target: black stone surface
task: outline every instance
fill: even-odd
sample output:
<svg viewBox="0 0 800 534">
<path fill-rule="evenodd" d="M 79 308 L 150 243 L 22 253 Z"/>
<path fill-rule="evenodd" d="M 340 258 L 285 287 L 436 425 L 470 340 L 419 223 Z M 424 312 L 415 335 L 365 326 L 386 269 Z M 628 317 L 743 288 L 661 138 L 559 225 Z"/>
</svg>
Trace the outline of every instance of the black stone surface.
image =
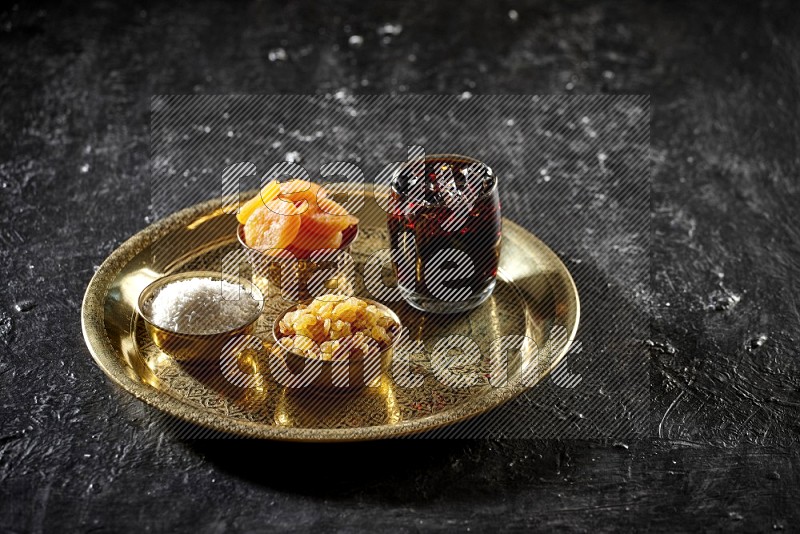
<svg viewBox="0 0 800 534">
<path fill-rule="evenodd" d="M 0 295 L 0 530 L 11 532 L 72 531 L 233 531 L 390 528 L 411 531 L 428 529 L 655 530 L 794 530 L 798 519 L 800 376 L 798 369 L 800 234 L 797 215 L 800 160 L 800 50 L 797 7 L 789 0 L 711 4 L 663 2 L 395 3 L 380 5 L 325 1 L 312 4 L 246 3 L 234 7 L 221 3 L 116 5 L 100 2 L 8 6 L 0 15 L 0 186 L 0 264 L 7 289 Z M 110 386 L 83 346 L 79 318 L 81 297 L 95 267 L 122 241 L 148 224 L 150 95 L 161 93 L 283 93 L 336 91 L 343 88 L 359 92 L 462 93 L 647 93 L 652 95 L 652 290 L 653 439 L 618 443 L 559 441 L 410 441 L 319 447 L 227 440 L 188 442 L 166 438 L 155 428 L 152 410 Z M 383 41 L 377 30 L 387 23 L 402 25 L 402 32 Z M 353 50 L 347 41 L 352 34 L 363 36 L 365 44 Z M 288 58 L 270 62 L 269 52 L 284 48 Z"/>
</svg>

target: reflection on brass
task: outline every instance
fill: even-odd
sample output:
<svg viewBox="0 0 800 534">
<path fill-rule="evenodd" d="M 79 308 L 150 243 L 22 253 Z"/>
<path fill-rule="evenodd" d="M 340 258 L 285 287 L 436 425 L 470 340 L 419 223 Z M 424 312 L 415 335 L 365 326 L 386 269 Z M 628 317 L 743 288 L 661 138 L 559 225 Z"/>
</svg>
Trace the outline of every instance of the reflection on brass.
<svg viewBox="0 0 800 534">
<path fill-rule="evenodd" d="M 99 367 L 117 384 L 145 402 L 172 415 L 215 430 L 260 438 L 300 441 L 349 441 L 385 438 L 430 430 L 469 418 L 502 404 L 545 378 L 567 351 L 578 327 L 579 303 L 576 288 L 566 268 L 549 248 L 523 228 L 507 220 L 503 220 L 503 243 L 497 286 L 492 297 L 475 310 L 459 315 L 426 315 L 400 302 L 383 302 L 395 312 L 413 340 L 423 342 L 425 351 L 409 355 L 406 367 L 421 384 L 416 388 L 397 380 L 392 368 L 383 369 L 379 387 L 365 387 L 339 395 L 314 389 L 295 391 L 276 380 L 269 367 L 274 319 L 293 304 L 276 291 L 266 292 L 262 314 L 248 331 L 261 342 L 258 350 L 249 349 L 236 355 L 236 369 L 248 387 L 238 387 L 225 376 L 216 358 L 180 360 L 160 349 L 136 311 L 139 294 L 152 281 L 164 275 L 198 270 L 221 272 L 223 259 L 240 250 L 235 216 L 221 213 L 219 199 L 183 210 L 145 229 L 124 243 L 103 264 L 90 283 L 83 301 L 82 324 L 86 344 Z M 361 211 L 358 238 L 350 245 L 357 273 L 362 273 L 365 261 L 376 250 L 389 248 L 385 216 L 370 192 Z M 507 364 L 508 384 L 498 388 L 489 382 L 491 341 L 506 335 L 526 336 L 530 340 L 509 356 Z M 442 337 L 456 334 L 473 339 L 482 353 L 480 359 L 467 354 L 463 363 L 455 355 L 448 369 L 435 368 L 431 359 L 433 349 Z M 452 387 L 447 378 L 463 376 L 483 377 L 469 387 Z M 371 298 L 359 277 L 353 282 L 356 296 Z"/>
</svg>

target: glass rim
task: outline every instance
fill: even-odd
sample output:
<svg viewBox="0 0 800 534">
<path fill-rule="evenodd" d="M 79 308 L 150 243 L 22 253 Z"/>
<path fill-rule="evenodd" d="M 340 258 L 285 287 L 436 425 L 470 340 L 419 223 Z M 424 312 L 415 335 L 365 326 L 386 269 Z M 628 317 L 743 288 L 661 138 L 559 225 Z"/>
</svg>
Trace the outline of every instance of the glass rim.
<svg viewBox="0 0 800 534">
<path fill-rule="evenodd" d="M 471 164 L 478 163 L 486 167 L 493 177 L 492 187 L 483 192 L 475 198 L 481 198 L 489 195 L 495 192 L 498 186 L 498 178 L 492 167 L 483 161 L 470 156 L 454 153 L 435 153 L 424 155 L 424 162 L 427 163 L 438 160 L 445 161 L 451 160 L 463 162 Z M 392 179 L 389 185 L 392 192 L 402 196 L 394 187 L 394 178 L 407 167 L 411 163 L 406 161 L 395 170 L 392 174 Z"/>
</svg>

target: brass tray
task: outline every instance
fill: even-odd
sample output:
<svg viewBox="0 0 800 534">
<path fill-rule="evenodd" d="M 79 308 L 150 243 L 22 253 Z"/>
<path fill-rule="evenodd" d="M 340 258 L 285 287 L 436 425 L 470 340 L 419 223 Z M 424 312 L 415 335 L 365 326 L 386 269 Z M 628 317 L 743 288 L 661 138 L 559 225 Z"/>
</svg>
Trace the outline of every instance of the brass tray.
<svg viewBox="0 0 800 534">
<path fill-rule="evenodd" d="M 146 284 L 161 276 L 181 271 L 220 269 L 221 258 L 238 247 L 235 216 L 222 212 L 220 198 L 182 210 L 148 227 L 125 242 L 106 259 L 89 283 L 82 305 L 82 329 L 87 346 L 98 366 L 117 384 L 142 401 L 166 413 L 205 428 L 241 436 L 290 441 L 352 441 L 388 438 L 433 430 L 481 414 L 504 403 L 541 380 L 559 364 L 573 340 L 579 323 L 579 301 L 576 287 L 566 267 L 546 245 L 516 223 L 503 219 L 503 240 L 497 288 L 488 301 L 469 313 L 451 316 L 425 315 L 401 303 L 389 303 L 415 338 L 423 341 L 429 352 L 437 339 L 450 334 L 468 335 L 477 342 L 483 355 L 488 354 L 490 342 L 501 335 L 515 334 L 534 340 L 536 349 L 519 350 L 508 362 L 508 383 L 501 388 L 487 380 L 468 387 L 451 388 L 434 377 L 426 354 L 414 355 L 411 364 L 414 373 L 424 376 L 420 387 L 401 387 L 386 373 L 378 387 L 310 403 L 275 382 L 265 373 L 256 387 L 240 388 L 228 383 L 225 388 L 212 372 L 200 372 L 165 355 L 150 341 L 136 312 L 137 297 Z M 359 273 L 371 252 L 389 247 L 385 216 L 372 193 L 368 193 L 360 213 L 360 233 L 351 250 Z M 268 342 L 274 316 L 292 303 L 271 296 L 255 330 Z M 363 286 L 355 291 L 365 296 Z M 488 365 L 483 357 L 478 365 Z"/>
</svg>

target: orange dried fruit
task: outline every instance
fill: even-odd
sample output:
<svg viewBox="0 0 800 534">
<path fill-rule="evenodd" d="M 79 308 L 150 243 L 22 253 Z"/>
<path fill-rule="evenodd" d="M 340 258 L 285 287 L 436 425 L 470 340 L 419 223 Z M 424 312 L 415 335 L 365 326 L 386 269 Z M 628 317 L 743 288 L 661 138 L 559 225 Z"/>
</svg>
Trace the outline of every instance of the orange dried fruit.
<svg viewBox="0 0 800 534">
<path fill-rule="evenodd" d="M 302 215 L 302 223 L 303 233 L 308 232 L 319 235 L 325 236 L 329 236 L 342 231 L 351 226 L 358 224 L 359 219 L 349 214 L 342 206 L 331 200 L 326 198 L 322 198 L 318 200 L 317 209 L 308 211 Z"/>
<path fill-rule="evenodd" d="M 275 179 L 264 186 L 258 194 L 244 204 L 242 204 L 236 217 L 241 224 L 245 224 L 249 217 L 257 208 L 265 206 L 269 202 L 275 199 L 280 192 L 280 185 Z"/>
<path fill-rule="evenodd" d="M 321 249 L 339 249 L 343 240 L 342 231 L 359 223 L 358 218 L 351 215 L 341 205 L 326 197 L 326 190 L 318 184 L 303 179 L 293 179 L 283 183 L 274 180 L 268 184 L 252 199 L 241 206 L 237 218 L 244 226 L 244 241 L 248 246 L 262 250 L 287 248 L 301 257 L 307 257 L 311 251 Z"/>
<path fill-rule="evenodd" d="M 316 210 L 317 206 L 317 197 L 322 187 L 318 184 L 300 179 L 293 179 L 280 184 L 280 198 L 285 200 L 284 205 L 290 203 L 294 204 L 298 213 L 307 213 Z"/>
<path fill-rule="evenodd" d="M 293 242 L 297 236 L 301 225 L 301 217 L 294 211 L 294 205 L 281 203 L 279 199 L 275 199 L 262 206 L 255 209 L 244 224 L 244 231 L 245 243 L 252 248 L 264 250 L 285 248 Z M 276 210 L 283 210 L 284 215 Z"/>
</svg>

